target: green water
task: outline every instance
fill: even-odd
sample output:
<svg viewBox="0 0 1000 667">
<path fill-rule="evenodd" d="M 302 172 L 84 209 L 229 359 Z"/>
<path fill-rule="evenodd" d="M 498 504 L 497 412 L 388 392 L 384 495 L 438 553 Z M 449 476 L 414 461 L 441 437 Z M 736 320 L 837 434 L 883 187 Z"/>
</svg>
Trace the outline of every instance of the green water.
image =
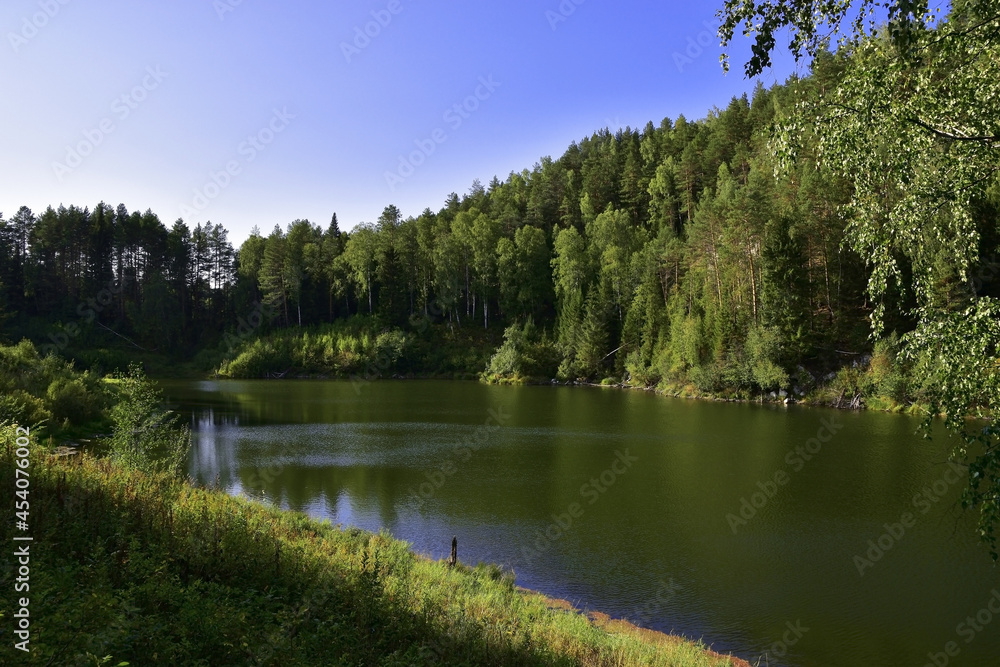
<svg viewBox="0 0 1000 667">
<path fill-rule="evenodd" d="M 455 534 L 461 560 L 498 562 L 514 569 L 519 584 L 656 629 L 683 634 L 763 665 L 969 665 L 1000 665 L 1000 614 L 988 610 L 993 590 L 1000 591 L 1000 572 L 974 538 L 973 519 L 957 505 L 961 484 L 945 463 L 949 444 L 943 435 L 929 442 L 915 434 L 919 421 L 905 416 L 678 400 L 639 392 L 577 387 L 493 387 L 470 382 L 392 381 L 357 384 L 345 381 L 165 382 L 166 396 L 196 427 L 190 474 L 199 480 L 344 524 L 375 530 L 383 527 L 433 557 L 445 557 Z M 1000 613 L 1000 592 L 992 606 Z"/>
</svg>

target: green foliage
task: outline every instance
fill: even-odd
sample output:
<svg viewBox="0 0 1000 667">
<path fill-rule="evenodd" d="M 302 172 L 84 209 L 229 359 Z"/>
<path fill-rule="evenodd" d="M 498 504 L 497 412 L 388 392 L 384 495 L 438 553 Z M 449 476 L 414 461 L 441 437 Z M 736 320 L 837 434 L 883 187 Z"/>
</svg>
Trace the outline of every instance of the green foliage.
<svg viewBox="0 0 1000 667">
<path fill-rule="evenodd" d="M 896 403 L 903 403 L 911 394 L 909 371 L 904 364 L 904 360 L 900 358 L 901 344 L 898 336 L 894 332 L 889 338 L 876 340 L 869 366 L 869 372 L 874 395 L 886 398 Z"/>
<path fill-rule="evenodd" d="M 357 317 L 325 326 L 281 330 L 240 343 L 230 356 L 217 370 L 220 376 L 238 378 L 255 378 L 304 374 L 342 376 L 361 374 L 377 375 L 398 370 L 407 360 L 412 341 L 408 335 L 397 329 L 383 330 L 376 319 Z"/>
<path fill-rule="evenodd" d="M 994 559 L 998 560 L 997 526 L 1000 521 L 1000 450 L 997 446 L 1000 434 L 994 424 L 994 411 L 1000 396 L 1000 374 L 997 367 L 1000 354 L 1000 309 L 994 299 L 982 298 L 966 310 L 947 314 L 922 324 L 905 337 L 905 357 L 915 365 L 914 375 L 921 383 L 921 390 L 930 407 L 926 428 L 929 432 L 929 421 L 934 415 L 943 414 L 948 428 L 960 439 L 954 450 L 954 459 L 967 463 L 969 479 L 963 498 L 963 506 L 979 511 L 979 534 L 990 548 Z M 981 418 L 974 421 L 969 416 Z"/>
<path fill-rule="evenodd" d="M 191 440 L 190 430 L 187 426 L 178 424 L 175 416 L 161 407 L 163 397 L 154 383 L 148 379 L 138 365 L 134 365 L 125 373 L 119 373 L 115 378 L 114 385 L 115 401 L 109 412 L 113 427 L 109 444 L 109 457 L 115 463 L 127 469 L 150 473 L 162 472 L 177 476 L 183 473 Z"/>
<path fill-rule="evenodd" d="M 746 355 L 753 382 L 762 390 L 773 390 L 786 387 L 789 381 L 788 374 L 776 363 L 780 353 L 781 337 L 777 327 L 753 327 L 746 339 Z"/>
<path fill-rule="evenodd" d="M 342 377 L 370 380 L 397 374 L 416 374 L 449 377 L 476 377 L 487 364 L 495 342 L 492 331 L 450 328 L 441 324 L 433 324 L 430 318 L 416 317 L 405 328 L 386 327 L 379 318 L 356 316 L 332 324 L 279 330 L 242 341 L 219 365 L 216 372 L 223 377 L 242 378 L 291 377 L 303 376 Z"/>
<path fill-rule="evenodd" d="M 85 424 L 99 418 L 101 403 L 98 396 L 93 393 L 93 387 L 88 387 L 84 378 L 59 378 L 52 381 L 46 390 L 46 399 L 51 408 L 52 415 L 58 423 Z"/>
<path fill-rule="evenodd" d="M 930 405 L 930 414 L 944 414 L 948 428 L 962 439 L 954 458 L 970 466 L 965 505 L 980 510 L 980 534 L 997 558 L 996 524 L 1000 521 L 1000 459 L 996 432 L 990 425 L 970 427 L 965 420 L 971 415 L 984 416 L 1000 402 L 997 367 L 1000 354 L 996 299 L 982 292 L 974 271 L 995 247 L 996 214 L 991 188 L 996 182 L 996 147 L 1000 137 L 1000 20 L 994 0 L 961 0 L 931 11 L 928 3 L 897 0 L 885 3 L 887 23 L 877 25 L 874 0 L 832 3 L 821 0 L 725 1 L 720 32 L 726 47 L 739 26 L 757 39 L 746 70 L 751 76 L 769 64 L 777 30 L 790 28 L 792 53 L 813 57 L 813 75 L 798 86 L 797 110 L 781 120 L 772 146 L 787 170 L 805 154 L 818 154 L 821 164 L 851 185 L 850 200 L 842 209 L 849 217 L 846 239 L 871 265 L 867 288 L 874 302 L 871 321 L 877 337 L 890 321 L 886 305 L 908 291 L 915 297 L 909 312 L 916 325 L 904 338 L 906 359 L 913 364 L 911 382 Z M 895 367 L 895 349 L 877 348 L 866 374 L 843 370 L 837 382 L 860 393 L 877 393 L 900 401 L 907 392 L 907 381 Z M 824 25 L 837 35 L 839 49 L 831 55 L 822 32 Z"/>
<path fill-rule="evenodd" d="M 82 373 L 76 372 L 71 364 L 53 355 L 42 357 L 32 343 L 25 340 L 13 346 L 0 346 L 0 419 L 28 426 L 44 425 L 55 433 L 100 422 L 107 401 L 99 380 L 89 372 Z"/>
<path fill-rule="evenodd" d="M 6 390 L 0 397 L 0 421 L 8 421 L 15 423 L 41 426 L 50 421 L 52 417 L 51 411 L 46 408 L 44 399 L 34 396 L 22 389 Z"/>
<path fill-rule="evenodd" d="M 503 342 L 491 358 L 482 378 L 489 382 L 507 382 L 516 383 L 534 380 L 546 381 L 556 375 L 561 356 L 556 345 L 543 333 L 539 332 L 530 319 L 522 325 L 516 323 L 511 325 L 505 330 Z"/>
</svg>

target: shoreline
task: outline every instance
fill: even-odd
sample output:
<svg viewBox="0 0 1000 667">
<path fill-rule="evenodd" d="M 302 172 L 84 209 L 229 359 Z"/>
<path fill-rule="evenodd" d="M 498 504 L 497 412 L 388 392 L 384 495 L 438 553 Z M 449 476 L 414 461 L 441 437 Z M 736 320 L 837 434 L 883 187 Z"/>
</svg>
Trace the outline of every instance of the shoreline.
<svg viewBox="0 0 1000 667">
<path fill-rule="evenodd" d="M 697 648 L 713 661 L 729 661 L 732 667 L 755 667 L 749 661 L 732 654 L 720 653 L 701 640 L 644 627 L 637 625 L 625 618 L 615 617 L 598 610 L 583 610 L 567 599 L 552 596 L 540 590 L 525 587 L 517 584 L 515 579 L 514 588 L 524 596 L 537 599 L 551 611 L 559 611 L 574 614 L 586 620 L 591 626 L 609 633 L 623 635 L 634 638 L 646 644 L 668 647 L 674 647 L 684 644 Z M 243 501 L 258 504 L 268 509 L 288 514 L 297 514 L 295 510 L 285 510 L 269 501 L 244 494 L 233 495 L 222 489 L 210 486 L 203 486 L 205 490 L 218 492 Z M 448 560 L 443 558 L 439 559 L 418 551 L 409 545 L 408 549 L 415 559 L 440 565 L 448 565 Z M 370 530 L 357 526 L 346 524 L 337 524 L 333 527 L 341 532 L 358 531 L 375 535 Z M 456 561 L 459 566 L 470 569 L 485 565 L 507 571 L 504 567 L 491 563 L 480 563 L 474 566 L 460 560 Z M 405 542 L 402 538 L 392 536 L 396 541 Z M 323 521 L 315 517 L 309 517 L 314 521 Z M 381 530 L 389 531 L 383 526 Z"/>
<path fill-rule="evenodd" d="M 208 374 L 197 377 L 152 377 L 156 380 L 189 381 L 194 379 L 222 381 L 274 381 L 319 380 L 356 382 L 434 380 L 464 382 L 475 382 L 493 386 L 584 387 L 648 392 L 660 397 L 716 402 L 778 406 L 790 406 L 795 405 L 812 408 L 824 408 L 855 412 L 867 411 L 910 416 L 925 416 L 928 411 L 926 405 L 914 402 L 907 405 L 897 403 L 889 407 L 874 407 L 864 398 L 859 395 L 850 401 L 830 402 L 810 399 L 808 394 L 801 398 L 788 397 L 771 399 L 763 395 L 758 398 L 746 398 L 708 393 L 684 391 L 687 385 L 672 384 L 665 388 L 647 385 L 635 385 L 624 383 L 609 383 L 605 384 L 592 382 L 547 380 L 512 380 L 493 382 L 482 379 L 481 374 L 456 372 L 451 374 L 422 374 L 412 373 L 362 378 L 356 377 L 320 374 L 316 375 L 301 374 L 297 375 L 278 374 L 274 376 L 251 378 L 238 378 Z"/>
<path fill-rule="evenodd" d="M 597 610 L 583 611 L 567 600 L 550 596 L 537 590 L 516 586 L 517 590 L 523 594 L 537 596 L 545 603 L 550 610 L 559 610 L 584 616 L 594 626 L 609 632 L 630 635 L 652 644 L 673 646 L 683 642 L 690 643 L 702 642 L 679 635 L 670 634 L 636 625 L 626 619 L 616 618 Z M 724 654 L 712 649 L 710 645 L 704 644 L 701 650 L 711 658 L 718 660 L 729 660 L 733 667 L 753 667 L 748 661 L 731 654 Z"/>
<path fill-rule="evenodd" d="M 497 566 L 435 560 L 416 552 L 406 543 L 386 533 L 331 526 L 329 522 L 165 476 L 126 469 L 84 454 L 71 461 L 32 447 L 30 465 L 55 473 L 41 475 L 33 490 L 47 510 L 36 523 L 37 537 L 97 531 L 130 540 L 129 559 L 114 559 L 99 591 L 110 609 L 133 593 L 133 584 L 163 603 L 177 596 L 176 580 L 193 587 L 200 581 L 214 582 L 212 588 L 185 590 L 184 608 L 222 614 L 223 626 L 215 629 L 233 640 L 219 648 L 214 634 L 196 635 L 195 650 L 218 648 L 220 665 L 235 657 L 226 646 L 242 646 L 240 656 L 272 657 L 276 651 L 299 651 L 287 665 L 315 659 L 310 642 L 333 655 L 379 656 L 367 642 L 371 619 L 399 622 L 374 625 L 383 629 L 378 650 L 436 658 L 418 664 L 454 664 L 472 655 L 491 658 L 486 664 L 535 664 L 547 654 L 587 665 L 656 664 L 751 667 L 744 659 L 721 654 L 699 641 L 641 628 L 598 612 L 579 612 L 570 603 L 518 586 Z M 166 603 L 152 606 L 165 632 L 145 636 L 144 641 L 157 643 L 166 661 L 171 651 L 181 654 L 188 649 L 172 641 L 196 631 Z M 42 595 L 38 617 L 84 613 L 72 601 L 58 595 Z M 73 551 L 62 547 L 45 553 L 46 567 L 76 567 Z M 245 634 L 248 614 L 275 631 L 263 639 Z M 162 564 L 151 590 L 143 562 Z M 413 623 L 413 610 L 422 610 L 440 625 Z M 275 613 L 293 614 L 295 621 L 275 624 Z M 240 601 L 253 595 L 259 606 L 247 611 Z M 4 441 L 0 458 L 12 456 L 13 443 Z M 129 657 L 129 647 L 115 646 L 117 657 Z M 323 621 L 319 630 L 306 630 L 309 620 Z M 44 643 L 39 647 L 51 652 L 59 649 Z M 480 630 L 466 632 L 466 621 Z M 298 633 L 298 644 L 287 644 Z M 247 571 L 248 561 L 259 565 Z M 87 507 L 85 514 L 72 508 Z"/>
</svg>

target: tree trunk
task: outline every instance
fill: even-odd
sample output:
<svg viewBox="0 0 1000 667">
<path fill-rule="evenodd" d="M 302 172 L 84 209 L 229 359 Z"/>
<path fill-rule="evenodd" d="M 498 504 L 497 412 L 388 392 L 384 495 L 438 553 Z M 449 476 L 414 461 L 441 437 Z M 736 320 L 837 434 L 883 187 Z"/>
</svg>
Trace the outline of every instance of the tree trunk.
<svg viewBox="0 0 1000 667">
<path fill-rule="evenodd" d="M 751 282 L 752 302 L 752 309 L 754 322 L 756 325 L 758 320 L 757 301 L 756 277 L 753 259 L 753 249 L 751 241 L 748 235 L 748 256 Z"/>
</svg>

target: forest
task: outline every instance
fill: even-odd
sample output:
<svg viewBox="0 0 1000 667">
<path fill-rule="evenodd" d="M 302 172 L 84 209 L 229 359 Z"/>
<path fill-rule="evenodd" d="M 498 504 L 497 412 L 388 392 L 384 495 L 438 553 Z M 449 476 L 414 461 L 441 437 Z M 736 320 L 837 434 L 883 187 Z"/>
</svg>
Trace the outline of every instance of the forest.
<svg viewBox="0 0 1000 667">
<path fill-rule="evenodd" d="M 776 124 L 840 74 L 841 60 L 827 53 L 817 59 L 812 76 L 739 97 L 695 122 L 681 116 L 639 129 L 603 130 L 570 145 L 563 155 L 483 185 L 476 179 L 464 197 L 451 193 L 442 208 L 406 218 L 390 203 L 377 220 L 342 232 L 335 213 L 326 227 L 301 218 L 252 235 L 235 249 L 221 224 L 177 220 L 168 227 L 153 211 L 129 212 L 124 205 L 58 206 L 36 215 L 26 207 L 0 222 L 0 306 L 8 342 L 27 337 L 43 348 L 105 371 L 116 364 L 108 349 L 148 352 L 179 360 L 198 359 L 202 367 L 240 378 L 282 373 L 328 375 L 460 372 L 502 381 L 579 381 L 684 387 L 695 393 L 756 397 L 774 392 L 801 397 L 832 383 L 840 398 L 871 397 L 881 405 L 901 405 L 920 396 L 897 353 L 899 337 L 914 329 L 914 297 L 905 280 L 874 303 L 867 288 L 869 265 L 846 241 L 852 184 L 818 163 L 807 143 L 790 168 L 779 169 L 769 142 Z M 942 252 L 930 290 L 946 305 L 969 299 Z M 990 294 L 996 264 L 983 259 L 973 289 Z M 875 306 L 884 312 L 884 333 L 873 341 L 870 320 Z M 995 203 L 981 201 L 983 230 L 994 227 Z M 445 360 L 427 352 L 449 342 L 456 354 Z M 997 244 L 987 235 L 980 254 L 990 258 Z"/>
</svg>

